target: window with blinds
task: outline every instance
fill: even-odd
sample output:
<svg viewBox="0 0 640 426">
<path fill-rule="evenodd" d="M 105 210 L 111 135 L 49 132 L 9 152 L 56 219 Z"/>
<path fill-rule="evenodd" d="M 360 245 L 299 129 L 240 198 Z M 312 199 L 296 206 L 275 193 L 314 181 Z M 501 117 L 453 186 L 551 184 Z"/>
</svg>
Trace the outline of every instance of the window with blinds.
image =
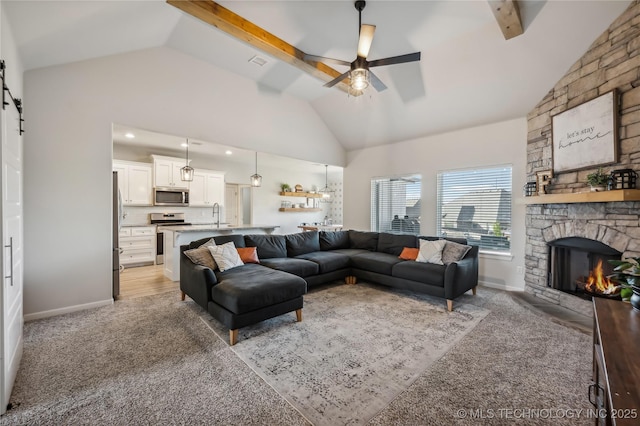
<svg viewBox="0 0 640 426">
<path fill-rule="evenodd" d="M 372 179 L 371 184 L 371 230 L 379 232 L 406 233 L 418 235 L 420 230 L 421 186 L 421 175 L 409 175 L 405 176 Z"/>
<path fill-rule="evenodd" d="M 437 231 L 439 236 L 467 238 L 469 244 L 479 246 L 481 251 L 492 252 L 510 253 L 512 176 L 512 166 L 442 172 L 437 175 Z"/>
</svg>

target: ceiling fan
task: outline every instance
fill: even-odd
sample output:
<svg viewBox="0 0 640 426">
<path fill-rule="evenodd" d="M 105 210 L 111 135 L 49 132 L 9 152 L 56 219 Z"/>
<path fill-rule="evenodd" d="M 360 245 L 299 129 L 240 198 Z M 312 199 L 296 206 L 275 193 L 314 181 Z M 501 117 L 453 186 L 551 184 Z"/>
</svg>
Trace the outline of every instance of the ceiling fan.
<svg viewBox="0 0 640 426">
<path fill-rule="evenodd" d="M 367 59 L 372 42 L 376 26 L 367 24 L 362 24 L 361 16 L 362 12 L 366 5 L 366 1 L 359 0 L 355 2 L 355 7 L 359 14 L 359 39 L 356 59 L 352 62 L 329 58 L 313 55 L 305 54 L 303 59 L 314 61 L 349 66 L 350 70 L 344 73 L 332 80 L 326 83 L 323 87 L 332 87 L 346 78 L 350 77 L 350 92 L 355 95 L 360 95 L 370 84 L 379 92 L 384 90 L 388 87 L 374 74 L 368 69 L 373 67 L 389 65 L 410 62 L 419 61 L 421 57 L 421 53 L 419 52 L 369 61 Z"/>
</svg>

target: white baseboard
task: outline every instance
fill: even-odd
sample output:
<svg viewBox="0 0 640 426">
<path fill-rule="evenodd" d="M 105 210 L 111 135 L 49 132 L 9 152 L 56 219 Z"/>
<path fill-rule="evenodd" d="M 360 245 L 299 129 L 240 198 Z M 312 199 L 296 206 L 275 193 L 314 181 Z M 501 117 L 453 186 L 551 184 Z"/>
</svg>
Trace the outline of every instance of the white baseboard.
<svg viewBox="0 0 640 426">
<path fill-rule="evenodd" d="M 113 305 L 113 298 L 105 300 L 78 305 L 33 313 L 28 314 L 24 315 L 24 321 L 30 321 L 65 314 L 82 310 L 95 308 L 104 306 Z"/>
<path fill-rule="evenodd" d="M 491 288 L 496 289 L 508 291 L 521 292 L 525 291 L 525 289 L 523 288 L 513 286 L 509 286 L 493 283 L 483 281 L 479 281 L 478 284 L 482 286 Z"/>
</svg>

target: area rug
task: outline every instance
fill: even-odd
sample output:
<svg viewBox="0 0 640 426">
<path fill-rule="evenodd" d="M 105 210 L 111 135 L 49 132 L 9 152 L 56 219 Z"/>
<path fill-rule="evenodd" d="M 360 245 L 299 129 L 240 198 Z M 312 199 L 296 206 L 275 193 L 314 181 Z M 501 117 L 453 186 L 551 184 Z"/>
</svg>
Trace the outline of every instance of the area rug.
<svg viewBox="0 0 640 426">
<path fill-rule="evenodd" d="M 491 311 L 474 305 L 457 303 L 453 312 L 447 312 L 445 300 L 408 292 L 396 291 L 364 284 L 336 286 L 313 291 L 305 296 L 302 322 L 296 324 L 293 312 L 240 330 L 239 341 L 232 349 L 238 356 L 314 425 L 365 424 L 412 384 L 419 376 L 474 328 Z M 228 330 L 206 315 L 202 316 L 221 339 L 228 341 Z"/>
</svg>

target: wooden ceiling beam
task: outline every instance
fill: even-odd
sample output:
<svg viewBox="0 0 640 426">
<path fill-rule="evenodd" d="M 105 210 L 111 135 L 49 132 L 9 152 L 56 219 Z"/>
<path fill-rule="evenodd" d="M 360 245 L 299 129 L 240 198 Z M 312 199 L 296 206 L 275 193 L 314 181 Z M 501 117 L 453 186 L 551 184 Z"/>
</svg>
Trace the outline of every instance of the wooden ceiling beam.
<svg viewBox="0 0 640 426">
<path fill-rule="evenodd" d="M 508 40 L 524 33 L 524 31 L 518 5 L 516 0 L 487 0 L 499 25 L 506 40 Z"/>
<path fill-rule="evenodd" d="M 291 65 L 325 82 L 328 82 L 343 74 L 323 63 L 303 60 L 305 53 L 281 39 L 217 3 L 211 0 L 167 0 L 167 3 L 198 19 L 215 27 L 239 40 Z M 348 93 L 348 78 L 346 80 L 334 86 Z"/>
</svg>

